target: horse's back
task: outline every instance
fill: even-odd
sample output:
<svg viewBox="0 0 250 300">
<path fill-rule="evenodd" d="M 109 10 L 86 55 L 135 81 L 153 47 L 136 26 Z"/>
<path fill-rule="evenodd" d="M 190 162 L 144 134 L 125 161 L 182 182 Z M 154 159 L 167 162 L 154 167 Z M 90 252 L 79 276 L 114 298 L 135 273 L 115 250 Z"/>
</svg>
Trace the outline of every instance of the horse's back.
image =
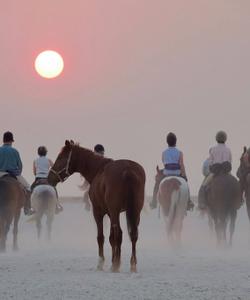
<svg viewBox="0 0 250 300">
<path fill-rule="evenodd" d="M 39 185 L 35 187 L 32 193 L 31 198 L 31 203 L 33 208 L 37 211 L 38 211 L 41 209 L 47 209 L 50 207 L 48 206 L 53 206 L 53 208 L 55 208 L 57 195 L 56 194 L 55 188 L 50 185 L 42 184 L 44 185 Z"/>
<path fill-rule="evenodd" d="M 188 197 L 189 193 L 188 183 L 187 182 L 184 178 L 175 176 L 170 176 L 165 178 L 161 181 L 159 188 L 158 197 L 159 198 L 165 199 L 167 198 L 171 198 L 171 196 L 173 192 L 177 192 L 181 193 L 181 195 Z"/>
<path fill-rule="evenodd" d="M 10 176 L 5 176 L 0 178 L 0 208 L 5 208 L 9 207 L 12 208 L 16 208 L 19 206 L 21 207 L 23 203 L 24 195 L 23 191 L 18 181 L 14 178 Z"/>
<path fill-rule="evenodd" d="M 216 175 L 212 180 L 210 186 L 210 190 L 208 200 L 209 205 L 212 207 L 216 207 L 227 208 L 231 209 L 232 208 L 239 208 L 241 202 L 240 195 L 240 185 L 238 181 L 233 175 L 229 174 L 222 174 L 220 175 Z"/>
<path fill-rule="evenodd" d="M 121 211 L 127 209 L 129 201 L 137 203 L 138 207 L 138 211 L 142 209 L 144 201 L 145 175 L 145 171 L 141 165 L 133 161 L 124 159 L 122 160 L 117 160 L 109 162 L 104 168 L 96 177 L 92 183 L 90 189 L 90 197 L 94 206 L 102 207 L 103 210 L 111 211 L 109 209 L 115 207 L 115 210 Z"/>
<path fill-rule="evenodd" d="M 186 210 L 189 194 L 189 190 L 188 185 L 185 179 L 180 177 L 174 176 L 170 176 L 163 179 L 160 184 L 158 194 L 158 200 L 163 209 L 164 215 L 168 216 L 171 206 L 175 206 L 182 207 Z"/>
</svg>

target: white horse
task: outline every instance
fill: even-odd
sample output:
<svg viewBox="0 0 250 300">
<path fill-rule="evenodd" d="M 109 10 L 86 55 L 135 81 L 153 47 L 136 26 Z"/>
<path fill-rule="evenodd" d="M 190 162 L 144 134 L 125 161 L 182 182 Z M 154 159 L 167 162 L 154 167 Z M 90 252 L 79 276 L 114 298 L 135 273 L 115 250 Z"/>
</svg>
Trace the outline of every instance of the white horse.
<svg viewBox="0 0 250 300">
<path fill-rule="evenodd" d="M 55 188 L 49 185 L 43 184 L 44 185 L 39 185 L 35 187 L 31 195 L 31 204 L 35 211 L 35 213 L 31 218 L 30 220 L 35 220 L 37 229 L 38 239 L 40 238 L 42 225 L 41 220 L 44 214 L 47 216 L 47 222 L 46 220 L 48 239 L 52 238 L 51 237 L 51 235 L 52 223 L 54 218 L 56 207 L 57 200 L 57 196 Z"/>
<path fill-rule="evenodd" d="M 171 177 L 167 177 L 162 180 L 159 187 L 158 196 L 158 200 L 162 208 L 163 213 L 166 221 L 166 226 L 168 238 L 170 242 L 178 245 L 181 241 L 181 236 L 183 224 L 183 220 L 186 214 L 189 197 L 189 190 L 188 185 L 186 180 L 180 177 L 172 176 Z"/>
</svg>

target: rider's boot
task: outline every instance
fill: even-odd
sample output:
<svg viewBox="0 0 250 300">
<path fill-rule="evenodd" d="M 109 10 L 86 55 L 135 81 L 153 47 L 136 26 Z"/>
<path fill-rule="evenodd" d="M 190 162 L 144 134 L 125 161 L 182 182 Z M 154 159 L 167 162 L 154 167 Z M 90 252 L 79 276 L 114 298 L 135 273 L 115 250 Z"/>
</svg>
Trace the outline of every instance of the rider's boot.
<svg viewBox="0 0 250 300">
<path fill-rule="evenodd" d="M 161 181 L 156 181 L 155 184 L 153 192 L 153 196 L 152 200 L 149 205 L 150 205 L 151 210 L 152 209 L 155 209 L 157 206 L 157 196 L 159 188 L 160 182 Z"/>
<path fill-rule="evenodd" d="M 35 212 L 33 208 L 31 208 L 31 192 L 29 190 L 25 190 L 25 200 L 23 210 L 24 208 L 24 214 L 29 216 L 30 215 L 34 214 Z"/>
<path fill-rule="evenodd" d="M 193 211 L 194 207 L 194 204 L 190 197 L 190 195 L 188 200 L 187 207 L 188 212 L 189 211 Z"/>
<path fill-rule="evenodd" d="M 206 187 L 202 185 L 200 188 L 198 195 L 198 207 L 201 211 L 202 210 L 206 209 Z"/>
</svg>

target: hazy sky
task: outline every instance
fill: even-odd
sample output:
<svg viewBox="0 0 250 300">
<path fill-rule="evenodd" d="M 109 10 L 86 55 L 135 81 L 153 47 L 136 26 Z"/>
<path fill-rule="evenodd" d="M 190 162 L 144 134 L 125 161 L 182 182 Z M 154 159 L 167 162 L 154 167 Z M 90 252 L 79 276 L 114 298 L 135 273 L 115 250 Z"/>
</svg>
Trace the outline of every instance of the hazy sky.
<svg viewBox="0 0 250 300">
<path fill-rule="evenodd" d="M 250 0 L 184 0 L 180 1 L 160 0 L 120 0 L 92 1 L 76 0 L 71 1 L 53 0 L 9 0 L 1 1 L 0 22 L 0 71 L 1 131 L 11 130 L 15 133 L 16 146 L 20 151 L 24 165 L 24 175 L 31 183 L 33 179 L 32 170 L 32 162 L 36 155 L 36 150 L 39 145 L 46 145 L 49 150 L 49 157 L 54 160 L 66 138 L 78 141 L 85 147 L 91 148 L 97 143 L 104 143 L 107 156 L 114 158 L 129 158 L 140 162 L 145 168 L 147 175 L 146 191 L 151 194 L 156 164 L 161 164 L 161 154 L 166 145 L 165 138 L 168 131 L 175 131 L 178 137 L 178 146 L 183 150 L 191 191 L 195 194 L 202 179 L 201 172 L 201 164 L 207 156 L 209 147 L 214 144 L 214 136 L 217 130 L 224 129 L 229 134 L 228 145 L 232 148 L 235 172 L 243 144 L 250 145 L 249 115 L 250 111 Z M 58 50 L 64 58 L 65 68 L 63 75 L 53 80 L 43 79 L 36 74 L 33 66 L 36 55 L 41 51 L 48 49 Z M 59 188 L 60 193 L 66 195 L 77 195 L 81 193 L 76 186 L 80 181 L 79 176 L 75 176 Z"/>
</svg>

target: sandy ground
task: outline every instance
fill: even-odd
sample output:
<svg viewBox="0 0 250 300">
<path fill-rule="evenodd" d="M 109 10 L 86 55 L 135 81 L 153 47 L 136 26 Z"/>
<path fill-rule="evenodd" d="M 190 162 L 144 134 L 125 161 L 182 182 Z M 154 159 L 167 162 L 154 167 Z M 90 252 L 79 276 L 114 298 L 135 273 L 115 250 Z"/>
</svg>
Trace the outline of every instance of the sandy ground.
<svg viewBox="0 0 250 300">
<path fill-rule="evenodd" d="M 0 255 L 0 299 L 23 299 L 27 300 L 36 299 L 142 299 L 250 299 L 250 227 L 246 215 L 245 206 L 240 210 L 237 221 L 233 248 L 225 250 L 216 249 L 214 238 L 210 236 L 206 219 L 202 219 L 197 212 L 189 213 L 185 220 L 183 234 L 183 244 L 181 249 L 172 249 L 167 243 L 164 220 L 158 217 L 158 211 L 144 211 L 142 215 L 138 245 L 138 273 L 132 275 L 129 271 L 129 263 L 131 247 L 126 230 L 124 219 L 122 216 L 123 238 L 121 273 L 110 273 L 111 250 L 108 241 L 109 223 L 106 219 L 105 233 L 106 239 L 105 248 L 106 256 L 105 271 L 96 271 L 97 256 L 96 229 L 92 214 L 85 211 L 81 202 L 64 203 L 64 212 L 57 216 L 53 224 L 52 241 L 48 244 L 45 233 L 38 243 L 34 224 L 26 223 L 26 217 L 22 216 L 19 231 L 19 252 L 13 253 L 11 249 L 12 234 L 8 235 L 8 252 Z"/>
</svg>

